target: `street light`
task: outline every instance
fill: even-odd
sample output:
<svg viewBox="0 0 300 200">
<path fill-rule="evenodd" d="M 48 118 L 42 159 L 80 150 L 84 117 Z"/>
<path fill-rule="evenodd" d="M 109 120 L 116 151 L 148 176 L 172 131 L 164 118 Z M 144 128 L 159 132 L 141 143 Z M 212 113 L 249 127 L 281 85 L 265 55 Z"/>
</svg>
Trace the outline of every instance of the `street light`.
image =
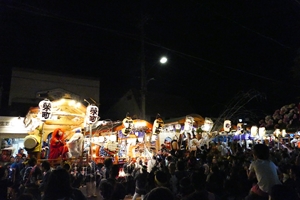
<svg viewBox="0 0 300 200">
<path fill-rule="evenodd" d="M 142 63 L 141 70 L 141 106 L 142 116 L 141 118 L 145 120 L 146 116 L 146 101 L 147 83 L 148 83 L 147 76 L 150 70 L 151 69 L 158 64 L 158 63 L 163 64 L 167 63 L 168 60 L 167 57 L 164 56 L 160 58 L 159 62 L 157 62 L 149 68 L 148 72 L 146 73 L 145 65 L 146 64 Z"/>
</svg>

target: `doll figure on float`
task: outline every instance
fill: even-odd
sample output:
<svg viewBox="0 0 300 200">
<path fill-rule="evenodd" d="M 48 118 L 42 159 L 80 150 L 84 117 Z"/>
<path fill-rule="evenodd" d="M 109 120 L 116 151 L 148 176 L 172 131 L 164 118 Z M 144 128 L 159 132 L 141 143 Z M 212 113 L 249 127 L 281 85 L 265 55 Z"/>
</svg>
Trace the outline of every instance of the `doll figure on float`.
<svg viewBox="0 0 300 200">
<path fill-rule="evenodd" d="M 73 157 L 77 158 L 82 155 L 84 139 L 83 133 L 82 135 L 81 130 L 77 130 L 70 139 L 67 143 L 68 149 L 68 156 L 66 157 Z"/>
<path fill-rule="evenodd" d="M 51 159 L 56 159 L 60 157 L 65 158 L 67 157 L 68 149 L 67 145 L 65 141 L 65 133 L 63 129 L 58 128 L 53 131 L 52 136 L 50 140 L 50 153 L 48 158 Z"/>
</svg>

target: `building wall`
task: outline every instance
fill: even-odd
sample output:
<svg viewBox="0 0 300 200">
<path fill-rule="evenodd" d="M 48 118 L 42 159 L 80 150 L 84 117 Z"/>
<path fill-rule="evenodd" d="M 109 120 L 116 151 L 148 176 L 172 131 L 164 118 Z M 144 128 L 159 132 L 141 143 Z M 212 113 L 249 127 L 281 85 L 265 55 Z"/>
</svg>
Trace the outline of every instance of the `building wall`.
<svg viewBox="0 0 300 200">
<path fill-rule="evenodd" d="M 31 103 L 32 99 L 36 99 L 37 92 L 51 90 L 59 88 L 74 94 L 83 99 L 86 98 L 93 98 L 97 102 L 99 102 L 100 96 L 100 80 L 91 79 L 84 77 L 73 77 L 63 74 L 50 74 L 49 72 L 45 72 L 33 70 L 27 70 L 16 68 L 15 67 L 12 71 L 11 85 L 9 95 L 9 105 L 12 105 L 12 103 Z"/>
</svg>

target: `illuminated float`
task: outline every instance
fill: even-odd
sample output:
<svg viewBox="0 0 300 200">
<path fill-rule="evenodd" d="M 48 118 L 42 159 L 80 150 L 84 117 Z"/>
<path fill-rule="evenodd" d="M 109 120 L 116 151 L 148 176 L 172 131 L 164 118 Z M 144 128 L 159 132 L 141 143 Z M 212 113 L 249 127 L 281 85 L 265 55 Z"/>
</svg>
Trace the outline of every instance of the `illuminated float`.
<svg viewBox="0 0 300 200">
<path fill-rule="evenodd" d="M 24 124 L 30 130 L 24 141 L 24 146 L 30 156 L 35 156 L 40 159 L 47 159 L 50 161 L 56 161 L 56 160 L 76 158 L 82 156 L 83 149 L 84 133 L 87 124 L 86 113 L 86 106 L 72 99 L 67 98 L 54 101 L 44 100 L 39 103 L 39 107 L 34 107 L 30 108 L 24 120 Z"/>
<path fill-rule="evenodd" d="M 119 164 L 123 163 L 129 159 L 139 157 L 144 159 L 148 159 L 152 154 L 152 150 L 156 148 L 156 140 L 151 142 L 152 124 L 144 120 L 134 119 L 127 113 L 126 117 L 122 121 L 118 121 L 114 122 L 110 120 L 106 120 L 100 121 L 95 126 L 92 131 L 91 145 L 92 151 L 92 158 L 96 163 L 103 162 L 107 158 L 112 158 L 115 164 Z"/>
</svg>

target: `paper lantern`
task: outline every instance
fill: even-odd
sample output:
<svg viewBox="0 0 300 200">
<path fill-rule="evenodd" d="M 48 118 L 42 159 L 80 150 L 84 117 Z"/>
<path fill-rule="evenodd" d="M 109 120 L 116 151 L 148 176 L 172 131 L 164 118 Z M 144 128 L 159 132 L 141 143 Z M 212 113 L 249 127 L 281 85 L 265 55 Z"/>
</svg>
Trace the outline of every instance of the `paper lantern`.
<svg viewBox="0 0 300 200">
<path fill-rule="evenodd" d="M 104 142 L 105 139 L 104 136 L 99 136 L 98 140 L 100 143 Z"/>
<path fill-rule="evenodd" d="M 193 127 L 194 119 L 194 118 L 190 116 L 186 116 L 186 119 L 184 125 L 184 130 L 187 131 L 191 131 Z"/>
<path fill-rule="evenodd" d="M 212 128 L 214 123 L 213 122 L 210 118 L 205 118 L 204 125 L 201 126 L 201 129 L 204 131 L 210 132 Z"/>
<path fill-rule="evenodd" d="M 113 142 L 116 142 L 117 140 L 117 139 L 116 135 L 110 135 L 109 140 Z"/>
<path fill-rule="evenodd" d="M 152 135 L 151 138 L 151 142 L 158 140 L 157 139 L 157 135 Z"/>
<path fill-rule="evenodd" d="M 124 118 L 122 122 L 124 127 L 126 127 L 122 129 L 122 132 L 125 137 L 126 136 L 131 133 L 133 126 L 133 121 L 131 117 L 127 114 L 126 118 Z"/>
<path fill-rule="evenodd" d="M 231 128 L 231 121 L 230 120 L 226 120 L 225 119 L 223 128 L 225 132 L 229 132 Z"/>
<path fill-rule="evenodd" d="M 282 132 L 282 137 L 286 137 L 287 134 L 285 129 L 283 129 Z"/>
<path fill-rule="evenodd" d="M 280 133 L 280 129 L 275 129 L 274 133 L 277 138 L 279 137 L 277 136 L 279 136 L 281 132 Z"/>
<path fill-rule="evenodd" d="M 240 133 L 243 129 L 243 123 L 238 123 L 237 126 L 237 132 L 239 132 Z"/>
<path fill-rule="evenodd" d="M 259 133 L 259 137 L 262 138 L 266 137 L 265 136 L 265 134 L 266 130 L 265 127 L 260 127 L 258 133 Z"/>
<path fill-rule="evenodd" d="M 258 127 L 256 126 L 252 126 L 250 131 L 251 133 L 251 137 L 256 137 L 258 132 Z"/>
<path fill-rule="evenodd" d="M 161 132 L 164 125 L 164 123 L 162 119 L 163 118 L 160 118 L 159 114 L 155 120 L 154 120 L 152 132 L 153 135 L 158 134 Z"/>
<path fill-rule="evenodd" d="M 41 120 L 41 121 L 45 121 L 51 118 L 51 117 L 52 102 L 50 100 L 46 99 L 42 101 L 39 104 L 39 116 Z"/>
<path fill-rule="evenodd" d="M 180 124 L 176 124 L 175 127 L 176 130 L 180 130 L 181 129 L 181 125 Z"/>
<path fill-rule="evenodd" d="M 91 124 L 95 123 L 98 119 L 98 107 L 93 105 L 89 105 L 87 108 L 86 115 L 86 120 L 87 124 Z"/>
</svg>

